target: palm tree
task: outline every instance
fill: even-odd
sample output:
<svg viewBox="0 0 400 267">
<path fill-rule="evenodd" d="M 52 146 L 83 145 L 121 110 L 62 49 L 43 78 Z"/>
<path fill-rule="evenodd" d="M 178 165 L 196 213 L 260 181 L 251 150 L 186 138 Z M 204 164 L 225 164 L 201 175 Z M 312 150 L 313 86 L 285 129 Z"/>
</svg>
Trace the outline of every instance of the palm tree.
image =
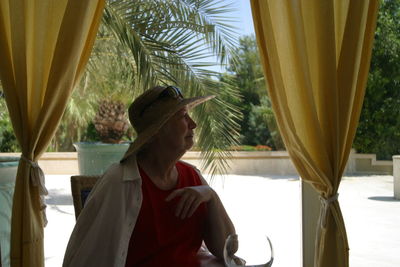
<svg viewBox="0 0 400 267">
<path fill-rule="evenodd" d="M 232 10 L 232 5 L 225 2 L 206 0 L 182 0 L 178 1 L 144 0 L 108 0 L 103 19 L 87 72 L 79 87 L 75 90 L 70 106 L 80 107 L 76 104 L 82 97 L 82 92 L 90 88 L 91 102 L 105 96 L 121 97 L 126 102 L 131 102 L 133 98 L 147 89 L 159 84 L 173 84 L 183 88 L 185 96 L 213 94 L 218 95 L 225 94 L 238 95 L 236 89 L 230 85 L 218 81 L 218 73 L 206 68 L 217 64 L 206 61 L 210 56 L 214 56 L 220 65 L 225 65 L 232 59 L 237 37 L 233 29 L 229 15 Z M 208 102 L 193 111 L 193 115 L 199 126 L 198 146 L 203 151 L 205 167 L 210 167 L 212 173 L 224 173 L 226 166 L 226 148 L 237 143 L 238 134 L 236 121 L 240 116 L 239 107 L 216 97 L 216 100 Z M 83 124 L 83 113 L 76 110 L 75 115 L 79 115 Z M 67 110 L 66 115 L 71 120 L 71 114 Z M 104 77 L 113 78 L 104 82 Z"/>
</svg>

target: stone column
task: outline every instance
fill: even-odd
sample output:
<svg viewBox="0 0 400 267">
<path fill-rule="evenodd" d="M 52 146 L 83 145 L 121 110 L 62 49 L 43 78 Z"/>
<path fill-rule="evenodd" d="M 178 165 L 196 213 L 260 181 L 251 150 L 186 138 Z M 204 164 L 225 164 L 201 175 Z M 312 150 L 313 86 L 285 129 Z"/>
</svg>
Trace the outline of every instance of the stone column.
<svg viewBox="0 0 400 267">
<path fill-rule="evenodd" d="M 393 169 L 394 187 L 394 196 L 395 198 L 400 200 L 400 155 L 397 155 L 393 156 Z"/>
<path fill-rule="evenodd" d="M 302 227 L 302 265 L 300 266 L 306 267 L 314 265 L 315 247 L 317 224 L 318 220 L 320 211 L 320 205 L 319 194 L 313 189 L 311 185 L 301 180 L 301 193 Z"/>
</svg>

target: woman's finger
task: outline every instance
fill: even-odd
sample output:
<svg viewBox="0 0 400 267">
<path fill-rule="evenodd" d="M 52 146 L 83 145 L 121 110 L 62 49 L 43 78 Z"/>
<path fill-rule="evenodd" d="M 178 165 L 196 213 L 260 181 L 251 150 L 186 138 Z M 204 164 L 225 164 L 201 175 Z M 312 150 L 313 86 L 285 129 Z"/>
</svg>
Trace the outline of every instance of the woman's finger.
<svg viewBox="0 0 400 267">
<path fill-rule="evenodd" d="M 196 199 L 196 201 L 192 202 L 192 204 L 189 210 L 188 216 L 187 216 L 188 218 L 191 217 L 200 205 L 203 202 L 199 199 Z"/>
<path fill-rule="evenodd" d="M 183 194 L 184 192 L 184 190 L 182 189 L 178 189 L 176 190 L 175 190 L 166 197 L 165 201 L 169 201 Z"/>
<path fill-rule="evenodd" d="M 187 202 L 191 200 L 190 199 L 191 195 L 189 191 L 185 190 L 182 194 L 180 199 L 177 205 L 177 207 L 175 213 L 176 217 L 181 217 L 182 215 L 183 210 Z"/>
<path fill-rule="evenodd" d="M 183 203 L 183 208 L 181 213 L 180 216 L 181 219 L 184 219 L 188 217 L 188 214 L 192 206 L 192 205 L 196 200 L 196 196 L 194 195 L 190 195 L 186 200 L 184 204 Z"/>
<path fill-rule="evenodd" d="M 183 208 L 183 206 L 188 196 L 187 194 L 182 194 L 180 199 L 177 204 L 175 211 L 175 215 L 176 217 L 180 217 L 181 212 Z"/>
</svg>

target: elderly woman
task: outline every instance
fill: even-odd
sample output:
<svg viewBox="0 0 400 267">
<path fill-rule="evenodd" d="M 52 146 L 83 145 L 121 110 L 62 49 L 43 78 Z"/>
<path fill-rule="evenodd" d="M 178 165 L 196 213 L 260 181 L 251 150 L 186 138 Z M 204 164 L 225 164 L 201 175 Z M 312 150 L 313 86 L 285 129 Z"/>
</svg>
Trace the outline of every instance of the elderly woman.
<svg viewBox="0 0 400 267">
<path fill-rule="evenodd" d="M 181 267 L 201 266 L 202 257 L 199 251 L 203 242 L 216 258 L 222 259 L 224 243 L 228 236 L 235 233 L 234 227 L 217 194 L 207 183 L 195 167 L 180 160 L 184 153 L 193 146 L 194 131 L 196 124 L 189 115 L 188 110 L 201 103 L 213 98 L 213 96 L 199 97 L 185 99 L 177 87 L 170 86 L 166 87 L 155 87 L 145 92 L 134 101 L 129 109 L 129 119 L 137 133 L 137 137 L 119 163 L 111 166 L 105 173 L 93 189 L 77 222 L 70 239 L 65 256 L 63 266 L 79 267 L 102 266 L 108 267 L 139 266 L 153 266 L 157 267 L 168 266 Z M 202 266 L 213 266 L 210 261 Z"/>
</svg>

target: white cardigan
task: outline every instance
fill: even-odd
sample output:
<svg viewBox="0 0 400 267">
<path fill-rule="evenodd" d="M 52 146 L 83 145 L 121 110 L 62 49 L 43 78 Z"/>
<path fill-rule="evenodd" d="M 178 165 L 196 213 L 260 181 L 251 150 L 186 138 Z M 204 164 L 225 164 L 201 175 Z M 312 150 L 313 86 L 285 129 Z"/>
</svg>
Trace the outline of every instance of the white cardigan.
<svg viewBox="0 0 400 267">
<path fill-rule="evenodd" d="M 64 258 L 63 267 L 124 267 L 127 255 L 130 240 L 140 209 L 142 203 L 141 180 L 135 156 L 133 155 L 122 163 L 113 164 L 105 173 L 92 190 L 85 204 L 85 207 L 80 214 L 70 238 Z"/>
</svg>

